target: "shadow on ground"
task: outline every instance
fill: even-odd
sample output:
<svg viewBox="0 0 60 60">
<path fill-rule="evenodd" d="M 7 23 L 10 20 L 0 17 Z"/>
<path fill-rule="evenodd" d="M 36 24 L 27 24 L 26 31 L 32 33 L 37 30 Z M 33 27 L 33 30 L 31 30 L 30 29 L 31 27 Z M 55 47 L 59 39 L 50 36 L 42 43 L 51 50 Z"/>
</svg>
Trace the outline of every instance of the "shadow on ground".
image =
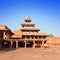
<svg viewBox="0 0 60 60">
<path fill-rule="evenodd" d="M 0 49 L 0 53 L 3 52 L 7 52 L 12 51 L 17 49 L 14 48 L 3 48 L 5 49 Z"/>
</svg>

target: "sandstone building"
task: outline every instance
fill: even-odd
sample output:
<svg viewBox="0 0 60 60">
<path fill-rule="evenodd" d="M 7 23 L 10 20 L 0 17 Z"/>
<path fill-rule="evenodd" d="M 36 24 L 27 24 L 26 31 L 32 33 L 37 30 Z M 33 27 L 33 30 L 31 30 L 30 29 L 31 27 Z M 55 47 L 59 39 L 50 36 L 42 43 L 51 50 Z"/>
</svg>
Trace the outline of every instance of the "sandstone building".
<svg viewBox="0 0 60 60">
<path fill-rule="evenodd" d="M 12 47 L 16 48 L 20 48 L 18 47 L 23 48 L 21 47 L 27 48 L 31 47 L 34 48 L 39 47 L 43 48 L 45 46 L 47 39 L 48 41 L 47 37 L 50 36 L 46 33 L 42 33 L 41 34 L 40 29 L 36 28 L 35 25 L 36 24 L 33 24 L 30 18 L 30 17 L 27 16 L 24 21 L 25 22 L 21 24 L 22 28 L 19 30 L 15 30 L 13 33 L 7 26 L 3 25 L 0 25 L 0 48 L 14 48 Z"/>
<path fill-rule="evenodd" d="M 51 37 L 53 38 L 49 38 L 46 43 L 48 47 L 60 47 L 60 37 Z"/>
</svg>

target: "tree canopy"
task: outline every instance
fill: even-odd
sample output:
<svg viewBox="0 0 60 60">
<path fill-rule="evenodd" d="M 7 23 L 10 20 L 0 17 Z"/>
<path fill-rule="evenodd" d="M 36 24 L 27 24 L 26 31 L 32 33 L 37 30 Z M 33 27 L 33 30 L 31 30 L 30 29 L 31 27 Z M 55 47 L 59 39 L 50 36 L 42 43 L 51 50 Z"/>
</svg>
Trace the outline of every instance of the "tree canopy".
<svg viewBox="0 0 60 60">
<path fill-rule="evenodd" d="M 51 38 L 55 36 L 53 34 L 49 34 L 50 39 Z"/>
</svg>

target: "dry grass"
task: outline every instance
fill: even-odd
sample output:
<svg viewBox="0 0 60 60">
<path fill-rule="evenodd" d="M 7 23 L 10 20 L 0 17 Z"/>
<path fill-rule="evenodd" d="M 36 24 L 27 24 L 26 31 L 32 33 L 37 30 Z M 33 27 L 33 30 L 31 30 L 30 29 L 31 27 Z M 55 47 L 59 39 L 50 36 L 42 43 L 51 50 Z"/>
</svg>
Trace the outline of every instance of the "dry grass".
<svg viewBox="0 0 60 60">
<path fill-rule="evenodd" d="M 60 47 L 53 47 L 51 48 L 42 48 L 44 49 L 40 48 L 25 48 L 27 49 L 23 48 L 19 48 L 15 50 L 7 51 L 3 51 L 5 52 L 1 51 L 0 54 L 0 60 L 60 60 Z"/>
</svg>

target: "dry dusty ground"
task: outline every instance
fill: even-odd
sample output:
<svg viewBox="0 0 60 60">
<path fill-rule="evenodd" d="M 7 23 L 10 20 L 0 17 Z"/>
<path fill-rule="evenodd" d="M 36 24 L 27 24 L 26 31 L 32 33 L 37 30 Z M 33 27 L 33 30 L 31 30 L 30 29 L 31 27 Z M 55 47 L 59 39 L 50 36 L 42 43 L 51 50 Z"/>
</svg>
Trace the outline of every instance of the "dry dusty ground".
<svg viewBox="0 0 60 60">
<path fill-rule="evenodd" d="M 7 51 L 6 50 L 0 51 L 0 60 L 60 60 L 60 47 L 58 48 L 59 47 L 55 48 L 57 47 L 54 47 L 50 48 L 42 48 L 44 49 L 40 48 L 19 48 L 15 50 Z"/>
</svg>

